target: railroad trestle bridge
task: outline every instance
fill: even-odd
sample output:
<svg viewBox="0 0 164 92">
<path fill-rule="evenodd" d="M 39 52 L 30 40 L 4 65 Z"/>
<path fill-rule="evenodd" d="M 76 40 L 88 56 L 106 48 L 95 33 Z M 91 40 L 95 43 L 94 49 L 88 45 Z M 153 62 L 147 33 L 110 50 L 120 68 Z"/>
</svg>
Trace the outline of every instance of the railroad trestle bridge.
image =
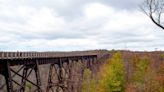
<svg viewBox="0 0 164 92">
<path fill-rule="evenodd" d="M 4 76 L 3 79 L 4 77 L 5 82 L 2 82 L 2 80 L 0 80 L 0 92 L 4 89 L 5 89 L 5 87 L 7 92 L 27 92 L 26 89 L 31 89 L 31 87 L 34 87 L 34 89 L 29 91 L 32 92 L 78 92 L 80 88 L 78 88 L 82 81 L 81 78 L 77 78 L 79 77 L 83 77 L 84 68 L 85 69 L 89 68 L 91 71 L 98 67 L 100 63 L 98 59 L 102 58 L 106 58 L 110 55 L 104 53 L 108 51 L 102 51 L 96 50 L 94 51 L 84 51 L 64 52 L 0 52 L 0 74 Z M 45 67 L 41 68 L 43 64 L 44 65 L 47 65 L 46 69 Z M 41 72 L 44 71 L 47 70 L 46 72 Z M 44 84 L 43 86 L 43 82 L 44 80 Z"/>
</svg>

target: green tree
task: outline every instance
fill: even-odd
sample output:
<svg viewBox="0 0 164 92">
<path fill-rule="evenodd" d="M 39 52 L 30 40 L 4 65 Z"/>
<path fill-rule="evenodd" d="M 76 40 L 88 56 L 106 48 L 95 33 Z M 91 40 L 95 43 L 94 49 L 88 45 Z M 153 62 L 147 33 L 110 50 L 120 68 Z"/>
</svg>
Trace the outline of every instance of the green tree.
<svg viewBox="0 0 164 92">
<path fill-rule="evenodd" d="M 92 79 L 91 74 L 92 76 L 92 72 L 88 69 L 86 69 L 85 68 L 84 73 L 83 77 L 84 75 L 82 86 L 82 92 L 96 92 L 96 86 L 97 84 L 95 79 Z"/>
<path fill-rule="evenodd" d="M 115 53 L 112 58 L 108 60 L 108 64 L 105 65 L 101 72 L 102 72 L 102 79 L 100 79 L 100 85 L 101 89 L 100 87 L 99 92 L 124 92 L 125 80 L 125 69 L 124 65 L 123 60 L 120 53 Z"/>
<path fill-rule="evenodd" d="M 133 61 L 135 65 L 134 64 L 135 69 L 132 80 L 133 85 L 135 85 L 137 92 L 160 92 L 160 90 L 162 90 L 160 85 L 157 79 L 156 80 L 157 76 L 157 72 L 151 68 L 151 63 L 152 63 L 149 59 L 148 57 L 139 57 L 141 58 L 137 59 L 139 61 Z"/>
<path fill-rule="evenodd" d="M 125 79 L 125 68 L 122 56 L 121 55 L 118 51 L 117 53 L 116 53 L 111 57 L 113 58 L 108 59 L 106 63 L 103 65 L 102 65 L 98 74 L 98 76 L 95 76 L 94 79 L 91 77 L 91 71 L 88 69 L 87 68 L 84 72 L 84 79 L 82 85 L 82 92 L 124 92 L 125 90 L 125 84 L 126 86 Z"/>
<path fill-rule="evenodd" d="M 133 66 L 135 69 L 132 80 L 134 85 L 135 85 L 138 91 L 140 92 L 144 92 L 145 84 L 144 86 L 145 79 L 144 78 L 146 75 L 147 70 L 148 72 L 149 62 L 149 61 L 147 57 L 142 57 L 144 58 L 139 58 L 133 61 L 134 62 L 135 62 Z"/>
</svg>

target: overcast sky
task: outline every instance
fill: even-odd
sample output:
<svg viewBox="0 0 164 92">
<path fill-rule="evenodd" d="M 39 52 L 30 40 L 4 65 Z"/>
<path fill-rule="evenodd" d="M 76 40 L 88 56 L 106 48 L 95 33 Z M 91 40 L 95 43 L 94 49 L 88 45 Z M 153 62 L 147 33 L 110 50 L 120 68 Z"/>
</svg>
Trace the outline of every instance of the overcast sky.
<svg viewBox="0 0 164 92">
<path fill-rule="evenodd" d="M 160 50 L 164 50 L 164 32 L 153 24 L 148 17 L 141 12 L 138 6 L 140 4 L 144 1 L 142 0 L 0 0 L 0 51 L 65 51 L 78 50 L 101 49 L 118 49 L 141 50 L 154 50 L 156 47 Z"/>
</svg>

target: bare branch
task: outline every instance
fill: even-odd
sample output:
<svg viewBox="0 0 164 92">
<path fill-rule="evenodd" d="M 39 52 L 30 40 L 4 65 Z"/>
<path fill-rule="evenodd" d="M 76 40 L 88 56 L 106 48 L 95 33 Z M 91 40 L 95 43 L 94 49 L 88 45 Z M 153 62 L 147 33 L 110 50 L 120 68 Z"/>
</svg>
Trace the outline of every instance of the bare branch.
<svg viewBox="0 0 164 92">
<path fill-rule="evenodd" d="M 164 24 L 163 24 L 164 22 L 164 18 L 161 17 L 164 17 L 163 15 L 164 11 L 164 0 L 145 0 L 141 6 L 140 7 L 143 12 L 151 19 L 154 24 L 156 24 L 156 25 L 164 30 Z"/>
</svg>

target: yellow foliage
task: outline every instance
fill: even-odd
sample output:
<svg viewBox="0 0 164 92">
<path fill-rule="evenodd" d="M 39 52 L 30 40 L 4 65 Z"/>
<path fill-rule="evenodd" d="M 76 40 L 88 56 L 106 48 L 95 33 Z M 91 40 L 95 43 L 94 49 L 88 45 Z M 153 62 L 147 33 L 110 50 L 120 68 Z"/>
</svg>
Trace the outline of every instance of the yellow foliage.
<svg viewBox="0 0 164 92">
<path fill-rule="evenodd" d="M 99 74 L 98 72 L 98 77 L 94 78 L 96 79 L 90 79 L 88 75 L 92 74 L 88 71 L 90 70 L 85 70 L 84 74 L 85 78 L 84 76 L 85 81 L 84 79 L 82 87 L 82 92 L 124 92 L 125 78 L 125 69 L 124 65 L 123 60 L 120 53 L 115 53 L 112 58 L 107 60 L 106 64 L 105 64 L 102 66 L 101 67 Z"/>
</svg>

